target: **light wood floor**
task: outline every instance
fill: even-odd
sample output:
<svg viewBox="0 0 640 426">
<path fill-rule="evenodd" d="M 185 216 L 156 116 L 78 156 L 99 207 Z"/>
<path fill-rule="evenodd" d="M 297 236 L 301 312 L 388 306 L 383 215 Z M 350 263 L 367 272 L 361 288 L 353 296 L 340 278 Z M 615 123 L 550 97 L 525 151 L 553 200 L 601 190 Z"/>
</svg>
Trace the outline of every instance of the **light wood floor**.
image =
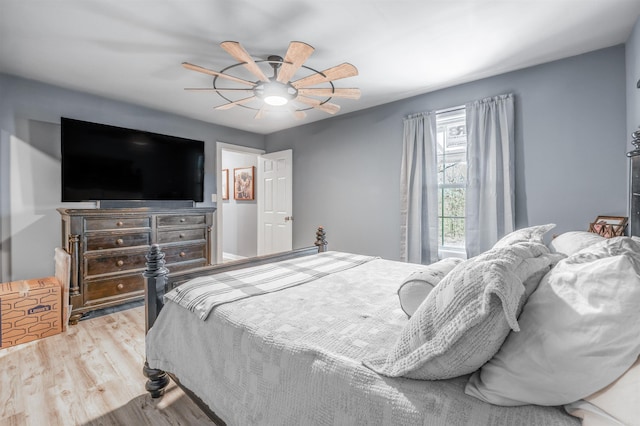
<svg viewBox="0 0 640 426">
<path fill-rule="evenodd" d="M 141 374 L 144 360 L 144 307 L 136 307 L 106 315 L 80 321 L 78 325 L 69 327 L 65 333 L 10 348 L 0 349 L 0 425 L 37 425 L 214 425 L 190 399 L 172 382 L 168 388 L 165 396 L 159 399 L 151 399 L 144 388 L 146 378 Z"/>
</svg>

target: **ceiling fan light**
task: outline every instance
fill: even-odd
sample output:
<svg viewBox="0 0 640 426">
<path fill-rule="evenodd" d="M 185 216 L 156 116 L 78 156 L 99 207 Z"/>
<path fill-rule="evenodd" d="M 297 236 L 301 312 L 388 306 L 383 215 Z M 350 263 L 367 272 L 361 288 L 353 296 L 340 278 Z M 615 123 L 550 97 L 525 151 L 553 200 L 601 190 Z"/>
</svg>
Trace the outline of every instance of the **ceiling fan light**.
<svg viewBox="0 0 640 426">
<path fill-rule="evenodd" d="M 289 86 L 276 82 L 272 82 L 260 85 L 255 88 L 254 91 L 258 97 L 262 98 L 265 103 L 271 106 L 282 106 L 287 104 L 295 96 L 295 89 L 293 89 L 294 93 L 289 93 Z"/>
<path fill-rule="evenodd" d="M 288 103 L 288 99 L 282 96 L 278 95 L 269 95 L 264 97 L 264 102 L 269 105 L 274 106 L 280 106 L 285 105 Z"/>
</svg>

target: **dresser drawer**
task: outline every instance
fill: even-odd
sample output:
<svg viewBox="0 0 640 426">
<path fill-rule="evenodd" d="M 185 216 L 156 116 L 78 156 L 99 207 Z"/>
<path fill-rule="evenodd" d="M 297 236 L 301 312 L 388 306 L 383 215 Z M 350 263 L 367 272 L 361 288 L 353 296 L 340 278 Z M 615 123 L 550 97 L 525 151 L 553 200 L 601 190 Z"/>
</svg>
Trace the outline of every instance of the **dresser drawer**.
<svg viewBox="0 0 640 426">
<path fill-rule="evenodd" d="M 157 227 L 164 227 L 186 225 L 192 226 L 195 225 L 202 225 L 206 224 L 206 215 L 202 214 L 203 215 L 161 215 L 157 216 Z"/>
<path fill-rule="evenodd" d="M 87 281 L 85 282 L 87 299 L 93 301 L 106 298 L 121 296 L 130 296 L 130 293 L 144 291 L 144 277 L 140 274 L 136 274 L 134 275 L 126 275 L 121 277 L 99 280 Z"/>
<path fill-rule="evenodd" d="M 101 256 L 85 256 L 84 275 L 88 277 L 127 271 L 143 269 L 146 267 L 146 259 L 145 257 L 146 251 L 134 252 L 118 251 L 117 253 Z"/>
<path fill-rule="evenodd" d="M 121 233 L 94 235 L 86 235 L 85 251 L 101 250 L 117 248 L 141 246 L 150 246 L 151 236 L 149 231 L 144 232 L 130 233 Z"/>
<path fill-rule="evenodd" d="M 85 230 L 88 231 L 110 230 L 139 228 L 150 228 L 151 224 L 151 220 L 150 217 L 111 217 L 107 218 L 85 218 Z"/>
<path fill-rule="evenodd" d="M 178 245 L 162 247 L 162 250 L 165 254 L 165 259 L 167 266 L 175 263 L 200 259 L 204 261 L 206 260 L 206 246 L 203 242 L 202 244 Z"/>
<path fill-rule="evenodd" d="M 159 244 L 167 243 L 188 241 L 197 240 L 206 240 L 206 228 L 196 228 L 194 229 L 188 229 L 172 230 L 158 231 L 157 238 Z"/>
</svg>

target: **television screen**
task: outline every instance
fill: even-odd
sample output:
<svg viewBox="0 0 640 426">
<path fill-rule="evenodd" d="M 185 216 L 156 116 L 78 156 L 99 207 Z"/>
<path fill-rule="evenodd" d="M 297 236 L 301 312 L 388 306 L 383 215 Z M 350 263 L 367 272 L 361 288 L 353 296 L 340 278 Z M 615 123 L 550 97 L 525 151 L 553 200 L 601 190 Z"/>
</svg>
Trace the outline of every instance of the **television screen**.
<svg viewBox="0 0 640 426">
<path fill-rule="evenodd" d="M 61 123 L 62 179 L 62 202 L 114 200 L 189 200 L 203 202 L 204 170 L 204 142 L 165 135 L 76 120 L 62 117 Z"/>
</svg>

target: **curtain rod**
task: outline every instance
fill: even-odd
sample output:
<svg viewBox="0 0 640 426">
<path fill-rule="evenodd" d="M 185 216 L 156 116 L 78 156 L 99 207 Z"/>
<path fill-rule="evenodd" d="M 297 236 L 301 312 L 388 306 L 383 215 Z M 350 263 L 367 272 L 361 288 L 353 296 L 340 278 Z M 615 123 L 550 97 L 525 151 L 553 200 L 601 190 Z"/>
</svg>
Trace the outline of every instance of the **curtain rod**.
<svg viewBox="0 0 640 426">
<path fill-rule="evenodd" d="M 429 115 L 430 114 L 438 114 L 451 112 L 465 109 L 465 105 L 461 105 L 457 106 L 443 109 L 427 111 L 425 112 L 416 113 L 405 116 L 404 119 L 409 119 L 421 116 Z"/>
<path fill-rule="evenodd" d="M 465 105 L 458 105 L 460 106 L 456 106 L 443 109 L 435 110 L 436 114 L 438 114 L 456 111 L 459 110 L 465 109 Z"/>
</svg>

